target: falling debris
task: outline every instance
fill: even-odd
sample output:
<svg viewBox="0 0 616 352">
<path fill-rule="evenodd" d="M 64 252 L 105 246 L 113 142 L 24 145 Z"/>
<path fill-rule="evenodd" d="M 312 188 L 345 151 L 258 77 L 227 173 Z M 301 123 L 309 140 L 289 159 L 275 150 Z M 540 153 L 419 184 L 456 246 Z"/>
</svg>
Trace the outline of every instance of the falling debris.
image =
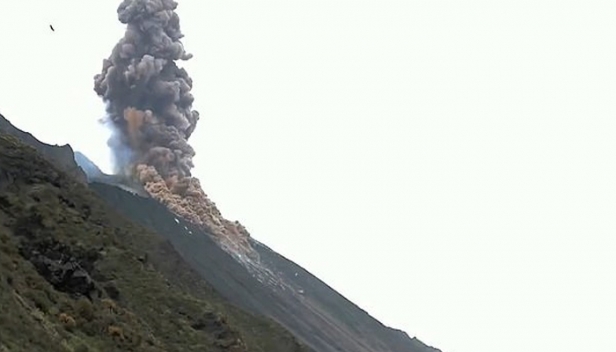
<svg viewBox="0 0 616 352">
<path fill-rule="evenodd" d="M 123 0 L 117 9 L 118 20 L 127 26 L 124 37 L 120 39 L 107 59 L 103 60 L 102 71 L 94 77 L 94 90 L 106 103 L 107 115 L 102 121 L 113 132 L 108 144 L 112 151 L 115 173 L 135 180 L 141 184 L 148 193 L 184 219 L 210 230 L 233 251 L 247 252 L 252 251 L 248 239 L 250 235 L 241 224 L 224 219 L 213 202 L 205 194 L 198 179 L 191 175 L 195 153 L 188 140 L 195 130 L 200 114 L 192 108 L 194 99 L 191 93 L 193 82 L 185 69 L 179 67 L 175 62 L 193 58 L 184 49 L 179 17 L 175 10 L 179 4 L 173 0 Z"/>
</svg>

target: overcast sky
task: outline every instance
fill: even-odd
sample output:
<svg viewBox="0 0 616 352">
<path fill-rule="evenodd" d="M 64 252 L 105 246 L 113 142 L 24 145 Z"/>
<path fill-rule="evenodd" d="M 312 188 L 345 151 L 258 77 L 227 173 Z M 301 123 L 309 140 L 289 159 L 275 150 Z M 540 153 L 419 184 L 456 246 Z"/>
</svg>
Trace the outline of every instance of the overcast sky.
<svg viewBox="0 0 616 352">
<path fill-rule="evenodd" d="M 613 156 L 616 149 L 616 1 L 411 1 L 225 1 L 181 0 L 179 10 L 186 48 L 195 58 L 185 65 L 194 82 L 195 107 L 203 116 L 190 140 L 197 152 L 195 174 L 227 219 L 242 221 L 254 237 L 311 271 L 378 319 L 447 352 L 616 352 L 616 169 Z M 123 32 L 115 11 L 120 1 L 19 1 L 4 2 L 0 24 L 0 111 L 16 125 L 48 143 L 70 143 L 108 171 L 107 132 L 95 122 L 104 115 L 104 106 L 93 90 L 93 78 Z"/>
</svg>

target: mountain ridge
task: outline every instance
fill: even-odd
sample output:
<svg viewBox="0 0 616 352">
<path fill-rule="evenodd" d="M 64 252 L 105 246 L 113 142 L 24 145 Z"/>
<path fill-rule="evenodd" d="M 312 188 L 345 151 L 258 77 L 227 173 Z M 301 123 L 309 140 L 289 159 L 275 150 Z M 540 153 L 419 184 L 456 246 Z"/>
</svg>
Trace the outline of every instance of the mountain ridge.
<svg viewBox="0 0 616 352">
<path fill-rule="evenodd" d="M 0 305 L 4 313 L 0 316 L 0 351 L 201 351 L 309 351 L 272 319 L 251 314 L 228 303 L 190 268 L 167 241 L 130 220 L 104 202 L 86 185 L 69 176 L 37 152 L 35 148 L 24 144 L 17 138 L 0 129 Z"/>
<path fill-rule="evenodd" d="M 177 261 L 185 261 L 192 272 L 210 286 L 209 290 L 220 295 L 219 300 L 255 316 L 263 316 L 280 324 L 298 339 L 296 349 L 309 348 L 315 351 L 434 352 L 441 351 L 426 345 L 402 331 L 387 327 L 306 270 L 252 238 L 248 239 L 259 255 L 256 261 L 247 261 L 221 249 L 210 234 L 169 212 L 163 205 L 148 197 L 138 186 L 116 176 L 103 174 L 84 154 L 70 150 L 71 159 L 57 163 L 73 174 L 107 204 L 131 221 L 157 234 L 168 243 L 167 251 L 177 251 Z M 51 150 L 62 147 L 49 146 L 35 139 L 20 138 L 20 130 L 7 128 L 10 123 L 0 115 L 0 131 L 15 135 L 27 144 L 34 144 L 37 150 L 47 150 L 44 155 L 56 155 Z M 166 258 L 158 256 L 158 265 L 164 268 Z M 172 272 L 168 279 L 175 280 L 180 273 Z M 69 157 L 65 151 L 60 159 Z M 186 283 L 178 283 L 183 287 L 188 287 Z M 82 175 L 75 171 L 76 165 Z"/>
</svg>

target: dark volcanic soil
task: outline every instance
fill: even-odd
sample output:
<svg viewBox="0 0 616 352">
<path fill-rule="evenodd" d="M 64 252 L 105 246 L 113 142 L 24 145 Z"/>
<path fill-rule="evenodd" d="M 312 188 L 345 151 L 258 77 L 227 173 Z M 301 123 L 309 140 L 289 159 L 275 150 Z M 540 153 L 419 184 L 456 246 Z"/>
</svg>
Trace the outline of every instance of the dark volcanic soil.
<svg viewBox="0 0 616 352">
<path fill-rule="evenodd" d="M 253 275 L 230 255 L 218 247 L 209 235 L 169 213 L 166 208 L 153 200 L 136 196 L 107 184 L 93 183 L 90 187 L 115 208 L 131 219 L 150 228 L 169 240 L 186 261 L 221 294 L 235 304 L 247 310 L 274 318 L 314 350 L 325 352 L 345 351 L 352 352 L 432 352 L 439 351 L 425 345 L 418 340 L 409 338 L 406 333 L 386 327 L 301 267 L 274 252 L 266 246 L 253 240 L 253 245 L 261 255 L 261 263 L 270 275 Z"/>
<path fill-rule="evenodd" d="M 140 196 L 143 190 L 114 176 L 104 175 L 91 163 L 89 187 L 99 196 L 91 201 L 98 204 L 100 197 L 115 212 L 159 235 L 160 245 L 154 245 L 149 235 L 134 235 L 123 227 L 132 225 L 111 215 L 99 215 L 113 220 L 95 225 L 111 229 L 115 237 L 122 233 L 124 243 L 116 241 L 123 251 L 138 250 L 133 254 L 138 262 L 147 263 L 160 272 L 174 289 L 204 300 L 212 310 L 217 308 L 224 312 L 233 331 L 240 331 L 251 351 L 305 351 L 276 324 L 259 316 L 269 317 L 281 324 L 306 345 L 318 352 L 439 352 L 401 331 L 386 327 L 310 273 L 257 241 L 252 240 L 252 244 L 261 258 L 251 266 L 222 250 L 207 233 L 175 216 L 152 198 Z M 52 244 L 53 251 L 49 253 L 36 242 L 29 246 L 22 246 L 20 255 L 34 265 L 42 276 L 58 291 L 85 297 L 98 292 L 93 287 L 93 281 L 78 252 L 72 252 L 68 261 L 58 263 L 53 260 L 66 249 L 63 243 Z M 86 176 L 76 164 L 71 146 L 51 146 L 41 143 L 32 136 L 15 128 L 0 115 L 0 130 L 15 136 L 36 148 L 39 152 L 82 184 L 86 183 Z M 219 324 L 216 315 L 205 315 L 202 320 L 192 325 L 192 329 Z M 89 162 L 83 155 L 77 155 L 80 165 Z M 104 294 L 113 298 L 115 292 L 103 290 Z M 129 285 L 132 279 L 118 277 Z"/>
</svg>

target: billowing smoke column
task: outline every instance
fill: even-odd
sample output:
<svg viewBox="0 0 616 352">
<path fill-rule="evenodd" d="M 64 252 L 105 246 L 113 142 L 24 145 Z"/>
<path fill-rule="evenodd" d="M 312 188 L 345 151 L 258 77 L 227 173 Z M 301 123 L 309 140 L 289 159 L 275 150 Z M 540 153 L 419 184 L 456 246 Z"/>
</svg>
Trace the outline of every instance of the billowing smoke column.
<svg viewBox="0 0 616 352">
<path fill-rule="evenodd" d="M 109 143 L 114 153 L 116 171 L 131 174 L 138 165 L 152 166 L 160 176 L 168 182 L 170 187 L 178 181 L 190 176 L 194 151 L 186 141 L 195 129 L 200 114 L 192 109 L 193 97 L 190 92 L 192 88 L 192 81 L 185 70 L 178 67 L 174 61 L 191 59 L 192 55 L 186 53 L 180 40 L 183 36 L 179 26 L 179 18 L 175 10 L 178 4 L 172 0 L 124 0 L 118 8 L 119 21 L 127 25 L 125 35 L 114 48 L 109 59 L 104 60 L 102 73 L 95 76 L 95 92 L 107 102 L 107 121 L 115 131 Z"/>
<path fill-rule="evenodd" d="M 139 181 L 152 196 L 162 202 L 174 212 L 197 224 L 206 225 L 221 237 L 233 240 L 237 245 L 238 239 L 246 239 L 248 234 L 239 223 L 227 221 L 221 216 L 213 202 L 208 200 L 197 179 L 190 176 L 195 152 L 187 141 L 195 129 L 199 118 L 198 112 L 192 109 L 193 97 L 191 93 L 192 81 L 185 70 L 176 65 L 176 60 L 188 60 L 193 56 L 186 52 L 180 40 L 183 36 L 178 15 L 175 11 L 178 3 L 173 0 L 124 0 L 118 8 L 118 18 L 126 27 L 125 35 L 114 48 L 109 58 L 104 60 L 102 72 L 95 76 L 95 91 L 107 103 L 107 117 L 103 120 L 114 131 L 108 143 L 114 155 L 115 172 Z"/>
</svg>

